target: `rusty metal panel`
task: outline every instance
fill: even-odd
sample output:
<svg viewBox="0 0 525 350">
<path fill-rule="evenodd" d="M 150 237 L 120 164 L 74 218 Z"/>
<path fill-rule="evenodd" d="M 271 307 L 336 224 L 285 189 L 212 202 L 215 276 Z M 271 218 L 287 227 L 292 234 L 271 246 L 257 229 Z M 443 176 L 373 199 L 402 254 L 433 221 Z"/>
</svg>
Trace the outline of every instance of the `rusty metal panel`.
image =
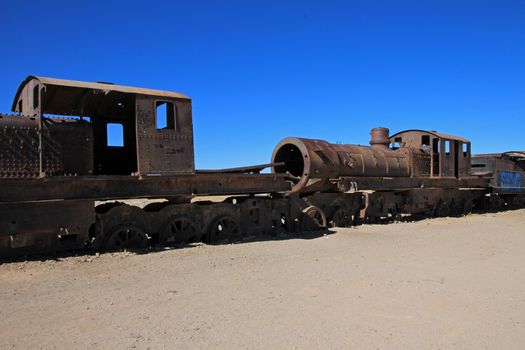
<svg viewBox="0 0 525 350">
<path fill-rule="evenodd" d="M 77 120 L 53 118 L 43 118 L 7 115 L 0 115 L 0 174 L 0 178 L 34 178 L 42 175 L 40 171 L 48 175 L 88 175 L 92 174 L 93 162 L 92 132 L 89 124 Z M 40 152 L 40 134 L 42 139 L 42 155 Z M 40 133 L 39 121 L 42 120 L 42 132 Z M 42 160 L 42 169 L 39 165 Z"/>
<path fill-rule="evenodd" d="M 486 191 L 482 189 L 478 190 L 442 189 L 428 189 L 423 188 L 419 189 L 413 189 L 402 193 L 405 198 L 403 208 L 403 212 L 409 214 L 422 214 L 434 216 L 438 216 L 457 215 L 463 213 L 467 213 L 471 211 L 473 201 L 480 200 L 485 195 Z"/>
<path fill-rule="evenodd" d="M 415 152 L 412 154 L 413 170 L 413 177 L 430 177 L 431 173 L 431 155 L 427 153 L 421 153 Z"/>
<path fill-rule="evenodd" d="M 31 79 L 23 82 L 18 91 L 13 102 L 12 111 L 17 112 L 23 115 L 32 116 L 42 116 L 42 91 L 43 87 L 38 80 Z"/>
<path fill-rule="evenodd" d="M 191 103 L 186 100 L 169 99 L 151 96 L 143 96 L 137 95 L 136 102 L 136 123 L 138 170 L 139 174 L 158 174 L 162 175 L 184 173 L 192 173 L 195 171 L 194 162 L 193 132 Z M 171 126 L 164 128 L 158 128 L 156 124 L 156 103 L 167 102 L 173 104 L 173 119 Z"/>
<path fill-rule="evenodd" d="M 51 118 L 42 118 L 42 148 L 43 172 L 47 175 L 55 176 L 64 175 L 91 175 L 93 172 L 93 133 L 91 125 L 86 122 L 73 119 Z"/>
<path fill-rule="evenodd" d="M 523 172 L 509 171 L 502 171 L 504 170 L 498 172 L 498 176 L 497 179 L 498 183 L 498 187 L 504 188 L 508 190 L 520 190 L 524 188 L 525 181 L 525 177 Z"/>
<path fill-rule="evenodd" d="M 523 168 L 524 162 L 523 164 L 524 157 L 520 156 L 519 152 L 507 152 L 509 153 L 482 155 L 476 155 L 472 157 L 472 173 L 490 179 L 491 185 L 497 193 L 525 193 L 525 169 Z M 515 153 L 516 157 L 508 156 Z"/>
<path fill-rule="evenodd" d="M 39 144 L 39 122 L 38 118 L 30 117 L 32 118 L 10 115 L 0 115 L 0 178 L 25 178 L 38 177 L 40 173 L 40 163 L 38 146 Z"/>
<path fill-rule="evenodd" d="M 76 249 L 84 247 L 88 237 L 89 228 L 95 221 L 94 202 L 86 200 L 78 201 L 57 201 L 34 203 L 0 204 L 0 252 L 0 257 L 16 256 L 25 254 L 48 253 L 68 249 Z"/>
<path fill-rule="evenodd" d="M 454 147 L 452 141 L 443 139 L 440 139 L 440 150 L 441 148 L 440 157 L 440 177 L 454 177 L 454 164 L 455 158 L 453 150 Z"/>
</svg>

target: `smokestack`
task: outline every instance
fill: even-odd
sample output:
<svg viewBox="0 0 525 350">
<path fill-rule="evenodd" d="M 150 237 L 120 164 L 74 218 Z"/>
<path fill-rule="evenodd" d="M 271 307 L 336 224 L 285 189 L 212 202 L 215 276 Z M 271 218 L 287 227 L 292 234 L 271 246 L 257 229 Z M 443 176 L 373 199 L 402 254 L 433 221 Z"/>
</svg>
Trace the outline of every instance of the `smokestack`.
<svg viewBox="0 0 525 350">
<path fill-rule="evenodd" d="M 390 143 L 389 136 L 389 130 L 388 128 L 380 127 L 376 127 L 378 128 L 373 128 L 370 133 L 371 137 L 370 144 L 373 147 L 388 147 Z"/>
</svg>

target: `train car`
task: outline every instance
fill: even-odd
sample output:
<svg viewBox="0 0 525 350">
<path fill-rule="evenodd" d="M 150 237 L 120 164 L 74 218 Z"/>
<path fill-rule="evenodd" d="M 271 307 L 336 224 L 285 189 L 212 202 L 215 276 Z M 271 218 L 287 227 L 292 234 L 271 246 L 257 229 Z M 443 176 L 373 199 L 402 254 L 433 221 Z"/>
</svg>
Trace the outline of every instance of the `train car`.
<svg viewBox="0 0 525 350">
<path fill-rule="evenodd" d="M 197 195 L 251 195 L 284 192 L 290 189 L 289 183 L 280 175 L 259 173 L 266 165 L 218 171 L 197 171 L 194 165 L 193 133 L 191 99 L 179 93 L 123 86 L 100 82 L 94 83 L 31 76 L 21 83 L 13 102 L 13 115 L 0 115 L 0 257 L 74 249 L 90 245 L 97 248 L 118 249 L 135 246 L 142 247 L 148 245 L 152 234 L 164 243 L 222 237 L 247 232 L 267 231 L 280 225 L 281 216 L 290 216 L 286 202 L 256 198 L 235 206 L 230 203 L 190 203 L 190 198 Z M 115 200 L 131 198 L 168 199 L 160 204 L 143 209 L 120 203 Z M 95 209 L 95 201 L 111 201 Z"/>
<path fill-rule="evenodd" d="M 30 76 L 21 83 L 12 105 L 13 115 L 0 114 L 0 258 L 86 248 L 101 250 L 143 248 L 153 244 L 168 245 L 196 241 L 216 241 L 242 238 L 246 235 L 260 235 L 318 230 L 330 226 L 346 227 L 361 223 L 391 220 L 405 215 L 443 216 L 464 214 L 477 207 L 505 208 L 525 205 L 524 174 L 525 152 L 510 152 L 495 155 L 471 156 L 471 143 L 464 138 L 423 130 L 407 130 L 391 135 L 387 128 L 372 128 L 370 145 L 334 144 L 322 140 L 288 137 L 278 143 L 268 164 L 217 170 L 195 170 L 191 98 L 180 93 L 123 86 L 105 82 L 94 83 Z M 152 198 L 152 203 L 142 207 L 132 206 L 122 200 Z M 202 196 L 225 196 L 220 202 L 202 200 Z M 264 168 L 272 168 L 272 173 L 261 173 Z"/>
<path fill-rule="evenodd" d="M 482 206 L 485 209 L 494 210 L 498 210 L 506 207 L 511 208 L 519 208 L 525 205 L 525 151 L 511 151 L 497 154 L 480 154 L 472 157 L 472 174 L 476 176 L 487 178 L 490 180 L 490 193 L 485 196 Z"/>
<path fill-rule="evenodd" d="M 322 140 L 298 138 L 286 138 L 279 143 L 273 153 L 274 172 L 278 174 L 287 174 L 294 183 L 291 191 L 302 193 L 330 192 L 357 193 L 364 196 L 365 207 L 361 217 L 373 221 L 402 214 L 421 214 L 433 216 L 442 216 L 466 213 L 471 211 L 476 201 L 483 197 L 489 185 L 489 180 L 470 174 L 471 146 L 468 140 L 458 137 L 425 130 L 407 130 L 390 136 L 388 128 L 381 128 L 372 129 L 370 146 L 339 144 L 331 144 Z"/>
</svg>

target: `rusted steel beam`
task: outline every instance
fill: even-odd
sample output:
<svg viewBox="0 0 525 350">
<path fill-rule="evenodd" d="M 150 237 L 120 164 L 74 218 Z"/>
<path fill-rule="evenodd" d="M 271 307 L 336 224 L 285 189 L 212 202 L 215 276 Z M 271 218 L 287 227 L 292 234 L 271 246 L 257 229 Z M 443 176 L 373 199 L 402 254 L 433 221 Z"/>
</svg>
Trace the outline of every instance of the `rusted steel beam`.
<svg viewBox="0 0 525 350">
<path fill-rule="evenodd" d="M 38 179 L 0 179 L 0 202 L 25 202 L 64 199 L 80 199 L 103 200 L 131 198 L 163 198 L 172 196 L 252 194 L 289 191 L 291 187 L 290 183 L 282 175 L 268 174 L 224 174 L 211 174 L 139 177 L 131 176 L 89 176 L 53 177 Z"/>
<path fill-rule="evenodd" d="M 272 163 L 255 165 L 249 166 L 232 168 L 220 169 L 214 169 L 196 170 L 195 172 L 198 174 L 209 174 L 214 173 L 212 174 L 223 173 L 260 173 L 264 169 L 284 165 L 284 161 L 280 163 Z"/>
<path fill-rule="evenodd" d="M 352 190 L 398 190 L 424 188 L 435 188 L 452 189 L 465 188 L 484 189 L 488 187 L 489 179 L 473 177 L 467 178 L 396 178 L 374 177 L 341 177 L 343 178 L 331 179 L 330 182 L 334 184 L 339 191 L 344 192 Z"/>
</svg>

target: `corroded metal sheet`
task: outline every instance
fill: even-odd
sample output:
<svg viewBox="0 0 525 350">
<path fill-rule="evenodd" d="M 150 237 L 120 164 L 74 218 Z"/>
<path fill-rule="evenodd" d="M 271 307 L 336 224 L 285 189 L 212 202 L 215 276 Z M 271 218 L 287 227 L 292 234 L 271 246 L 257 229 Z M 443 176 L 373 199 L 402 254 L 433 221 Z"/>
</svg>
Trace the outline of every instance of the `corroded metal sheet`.
<svg viewBox="0 0 525 350">
<path fill-rule="evenodd" d="M 474 155 L 472 158 L 472 174 L 489 179 L 490 185 L 496 193 L 525 193 L 525 153 L 521 152 L 507 152 L 500 154 L 494 154 Z"/>
<path fill-rule="evenodd" d="M 34 203 L 16 203 L 0 204 L 0 258 L 28 254 L 44 253 L 48 254 L 63 250 L 83 248 L 87 243 L 89 227 L 95 222 L 94 202 L 86 200 L 78 201 L 54 201 Z"/>
<path fill-rule="evenodd" d="M 138 169 L 138 173 L 143 174 L 160 174 L 158 175 L 193 173 L 195 169 L 194 164 L 193 129 L 191 111 L 191 103 L 185 100 L 170 100 L 148 96 L 138 96 L 136 100 L 136 126 Z M 166 126 L 161 128 L 157 125 L 156 107 L 157 103 L 169 103 L 173 107 L 168 112 L 173 120 L 168 120 Z"/>
<path fill-rule="evenodd" d="M 305 192 L 328 191 L 333 190 L 333 184 L 329 182 L 330 179 L 347 176 L 398 177 L 411 177 L 414 165 L 411 161 L 411 154 L 421 152 L 406 148 L 395 150 L 379 145 L 371 147 L 357 145 L 337 144 L 331 144 L 322 140 L 298 138 L 285 138 L 276 147 L 272 156 L 272 162 L 279 165 L 273 168 L 275 173 L 287 174 L 295 180 L 293 192 Z"/>
<path fill-rule="evenodd" d="M 39 131 L 39 120 L 35 118 L 22 118 L 17 116 L 5 115 L 0 115 L 0 178 L 37 178 L 40 174 Z"/>
<path fill-rule="evenodd" d="M 1 126 L 0 127 L 0 178 L 34 178 L 45 175 L 92 175 L 93 163 L 92 131 L 89 124 L 77 120 L 54 118 L 41 118 L 7 115 L 0 115 Z"/>
</svg>

